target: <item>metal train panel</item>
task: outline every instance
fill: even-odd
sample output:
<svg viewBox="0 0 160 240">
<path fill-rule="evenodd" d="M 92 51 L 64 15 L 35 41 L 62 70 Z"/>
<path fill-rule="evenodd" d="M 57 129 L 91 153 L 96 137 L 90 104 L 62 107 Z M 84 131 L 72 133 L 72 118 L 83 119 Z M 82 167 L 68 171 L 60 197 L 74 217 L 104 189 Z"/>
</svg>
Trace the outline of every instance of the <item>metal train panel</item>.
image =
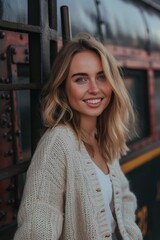
<svg viewBox="0 0 160 240">
<path fill-rule="evenodd" d="M 56 55 L 57 51 L 62 45 L 60 6 L 65 5 L 69 6 L 72 35 L 74 36 L 80 31 L 87 31 L 101 39 L 116 58 L 123 71 L 125 83 L 132 98 L 137 112 L 139 136 L 128 143 L 132 150 L 121 161 L 121 165 L 130 182 L 131 188 L 136 194 L 138 202 L 137 221 L 142 230 L 145 240 L 160 240 L 160 234 L 159 226 L 160 216 L 160 113 L 160 37 L 159 33 L 160 17 L 160 7 L 158 0 L 153 1 L 145 0 L 87 0 L 76 1 L 66 0 L 51 1 L 35 0 L 21 0 L 7 1 L 0 0 L 0 235 L 2 240 L 8 240 L 12 238 L 16 227 L 16 217 L 25 179 L 25 173 L 28 167 L 32 154 L 41 135 L 42 126 L 39 111 L 39 95 L 43 82 L 47 81 L 51 65 Z"/>
</svg>

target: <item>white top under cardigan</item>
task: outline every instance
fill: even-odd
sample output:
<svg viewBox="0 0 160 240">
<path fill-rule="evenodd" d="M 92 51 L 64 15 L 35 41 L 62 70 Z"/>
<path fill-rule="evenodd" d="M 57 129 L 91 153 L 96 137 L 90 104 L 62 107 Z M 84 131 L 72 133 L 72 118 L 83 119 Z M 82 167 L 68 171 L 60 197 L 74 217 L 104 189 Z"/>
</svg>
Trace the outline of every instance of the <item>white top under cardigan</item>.
<svg viewBox="0 0 160 240">
<path fill-rule="evenodd" d="M 18 215 L 18 228 L 13 240 L 103 240 L 113 240 L 107 223 L 104 208 L 104 202 L 102 192 L 96 175 L 94 166 L 90 157 L 82 143 L 80 148 L 76 137 L 72 130 L 68 127 L 57 127 L 54 129 L 48 130 L 41 139 L 34 154 L 29 168 L 27 174 L 26 182 L 22 199 Z M 113 185 L 114 205 L 117 224 L 123 240 L 142 240 L 141 232 L 135 222 L 135 218 L 136 200 L 134 194 L 130 193 L 128 182 L 121 170 L 117 160 L 112 164 L 108 164 L 111 179 Z"/>
<path fill-rule="evenodd" d="M 106 222 L 108 219 L 108 223 L 110 231 L 110 232 L 114 233 L 115 231 L 116 223 L 113 216 L 112 211 L 113 213 L 113 200 L 112 189 L 112 185 L 109 174 L 104 174 L 100 168 L 93 162 L 98 178 L 102 191 L 104 203 L 106 216 Z"/>
</svg>

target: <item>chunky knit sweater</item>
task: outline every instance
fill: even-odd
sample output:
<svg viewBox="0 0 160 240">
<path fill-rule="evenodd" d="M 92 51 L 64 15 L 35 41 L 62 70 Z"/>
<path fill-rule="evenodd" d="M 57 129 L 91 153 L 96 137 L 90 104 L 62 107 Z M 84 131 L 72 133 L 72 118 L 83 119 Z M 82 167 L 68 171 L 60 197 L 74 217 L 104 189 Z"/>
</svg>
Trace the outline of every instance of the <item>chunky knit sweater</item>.
<svg viewBox="0 0 160 240">
<path fill-rule="evenodd" d="M 104 207 L 104 201 L 93 163 L 83 143 L 79 145 L 76 136 L 70 128 L 60 126 L 47 131 L 41 139 L 34 154 L 29 168 L 27 174 L 26 182 L 22 199 L 18 215 L 18 227 L 13 240 L 100 240 L 104 239 L 113 240 L 108 225 Z M 108 164 L 110 177 L 113 185 L 113 193 L 115 216 L 122 240 L 142 240 L 141 232 L 135 222 L 135 218 L 136 200 L 134 194 L 130 192 L 128 182 L 121 170 L 117 160 L 112 164 Z"/>
</svg>

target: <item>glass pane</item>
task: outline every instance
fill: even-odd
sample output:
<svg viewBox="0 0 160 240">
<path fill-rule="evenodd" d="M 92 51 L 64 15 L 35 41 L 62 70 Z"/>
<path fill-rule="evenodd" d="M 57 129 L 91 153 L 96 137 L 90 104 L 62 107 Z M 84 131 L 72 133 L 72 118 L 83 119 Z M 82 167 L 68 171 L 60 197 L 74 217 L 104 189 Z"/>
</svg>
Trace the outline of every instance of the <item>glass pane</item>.
<svg viewBox="0 0 160 240">
<path fill-rule="evenodd" d="M 22 160 L 28 160 L 29 157 L 30 159 L 31 153 L 30 149 L 31 147 L 31 142 L 30 119 L 30 94 L 29 90 L 24 91 L 24 90 L 22 91 L 17 91 L 17 97 L 19 121 L 21 132 L 20 137 L 21 135 Z"/>
<path fill-rule="evenodd" d="M 148 103 L 148 99 L 147 82 L 146 71 L 136 70 L 124 69 L 125 84 L 128 90 L 133 101 L 134 106 L 135 110 L 135 114 L 137 118 L 137 123 L 136 123 L 138 131 L 139 138 L 137 138 L 133 139 L 133 142 L 137 141 L 137 140 L 145 138 L 148 136 L 149 136 L 150 130 L 149 118 Z"/>
<path fill-rule="evenodd" d="M 17 92 L 18 113 L 20 122 L 21 134 L 21 138 L 22 156 L 22 160 L 28 159 L 31 155 L 30 149 L 31 147 L 31 132 L 30 127 L 31 129 L 30 122 L 30 90 L 22 90 Z M 25 64 L 18 64 L 17 67 L 17 71 L 18 77 L 17 79 L 19 84 L 22 84 L 29 83 L 29 65 Z"/>
<path fill-rule="evenodd" d="M 26 0 L 0 0 L 0 19 L 7 21 L 15 22 L 20 23 L 27 23 L 28 21 L 28 1 Z"/>
</svg>

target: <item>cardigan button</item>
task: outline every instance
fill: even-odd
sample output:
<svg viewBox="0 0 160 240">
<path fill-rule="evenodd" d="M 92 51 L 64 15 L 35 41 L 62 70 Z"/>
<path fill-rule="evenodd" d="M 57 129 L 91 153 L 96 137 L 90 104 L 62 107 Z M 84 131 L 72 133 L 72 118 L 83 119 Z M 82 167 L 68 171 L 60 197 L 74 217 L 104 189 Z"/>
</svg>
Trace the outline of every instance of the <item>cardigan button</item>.
<svg viewBox="0 0 160 240">
<path fill-rule="evenodd" d="M 97 192 L 101 192 L 101 189 L 99 188 L 96 189 Z"/>
<path fill-rule="evenodd" d="M 110 233 L 106 233 L 105 238 L 107 238 L 111 236 L 111 234 Z"/>
<path fill-rule="evenodd" d="M 105 212 L 105 209 L 104 208 L 100 210 L 101 213 Z"/>
</svg>

